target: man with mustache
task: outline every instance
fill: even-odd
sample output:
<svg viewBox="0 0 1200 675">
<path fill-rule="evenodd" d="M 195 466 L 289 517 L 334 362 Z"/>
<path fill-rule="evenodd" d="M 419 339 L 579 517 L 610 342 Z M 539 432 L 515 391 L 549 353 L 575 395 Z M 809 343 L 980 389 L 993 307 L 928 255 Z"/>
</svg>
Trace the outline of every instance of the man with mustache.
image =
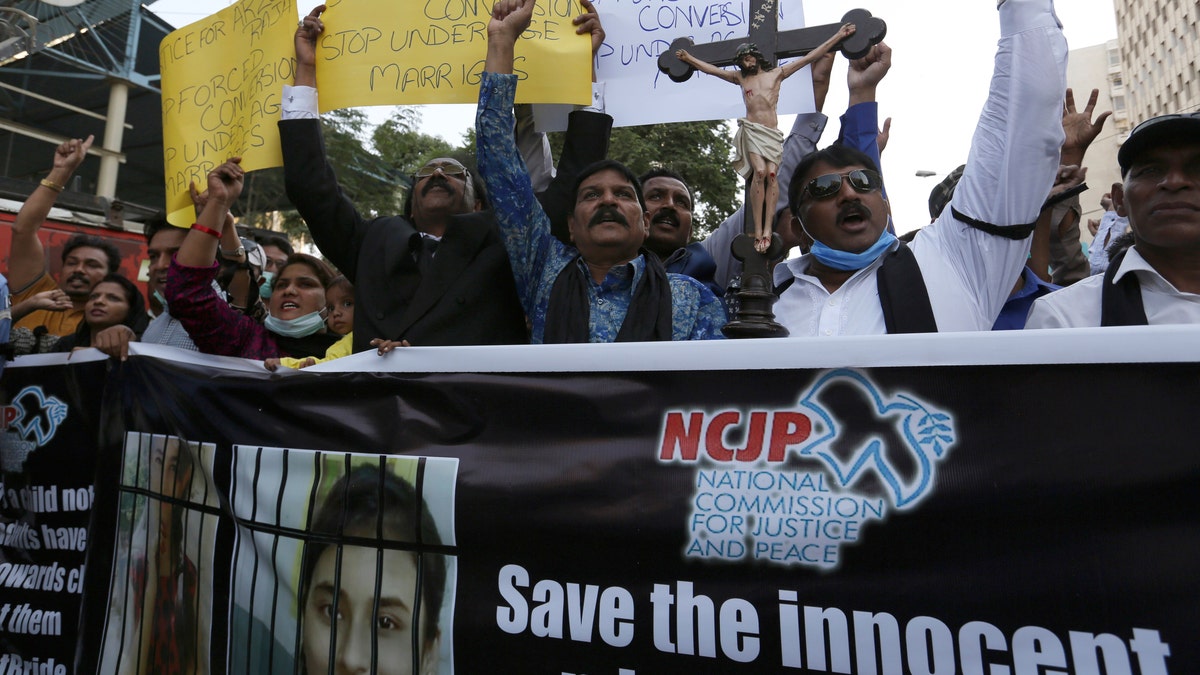
<svg viewBox="0 0 1200 675">
<path fill-rule="evenodd" d="M 644 247 L 659 258 L 667 271 L 689 276 L 701 282 L 718 297 L 724 296 L 724 289 L 714 280 L 717 270 L 717 263 L 701 242 L 689 243 L 692 230 L 693 201 L 691 189 L 680 175 L 668 169 L 658 168 L 647 172 L 639 177 L 649 215 L 649 231 Z"/>
<path fill-rule="evenodd" d="M 316 71 L 316 43 L 324 28 L 321 16 L 327 7 L 319 5 L 303 19 L 294 36 L 297 61 L 294 85 L 284 89 L 280 130 L 287 193 L 308 226 L 319 249 L 355 286 L 354 351 L 401 342 L 416 346 L 449 345 L 516 344 L 529 342 L 524 313 L 516 293 L 511 267 L 482 182 L 460 162 L 449 157 L 430 160 L 415 173 L 402 216 L 362 217 L 338 185 L 334 171 L 325 154 L 317 112 Z M 577 33 L 594 33 L 601 30 L 595 11 L 574 18 Z M 566 171 L 550 190 L 568 191 L 573 176 Z M 564 156 L 561 165 L 583 163 Z"/>
<path fill-rule="evenodd" d="M 58 196 L 82 162 L 93 142 L 93 136 L 84 139 L 71 139 L 59 145 L 55 152 L 52 169 L 26 200 L 13 222 L 8 277 L 14 305 L 42 292 L 61 289 L 70 300 L 70 307 L 60 306 L 31 312 L 13 326 L 32 329 L 43 325 L 50 335 L 64 336 L 72 334 L 82 319 L 84 307 L 94 285 L 107 274 L 118 272 L 121 254 L 114 245 L 94 235 L 77 234 L 68 240 L 62 249 L 62 265 L 57 283 L 49 276 L 44 246 L 38 237 L 38 232 Z"/>
<path fill-rule="evenodd" d="M 649 217 L 638 180 L 624 164 L 606 159 L 584 168 L 576 181 L 574 206 L 567 220 L 573 247 L 558 241 L 551 232 L 549 219 L 534 195 L 527 169 L 521 160 L 513 134 L 516 79 L 513 70 L 515 42 L 531 21 L 535 0 L 501 0 L 495 4 L 488 28 L 488 46 L 477 114 L 477 150 L 481 172 L 494 201 L 497 218 L 511 261 L 519 295 L 531 322 L 533 343 L 559 343 L 717 339 L 725 322 L 724 307 L 712 292 L 691 277 L 666 273 L 656 256 L 639 252 L 647 234 Z"/>
<path fill-rule="evenodd" d="M 1200 323 L 1200 112 L 1157 116 L 1137 125 L 1119 150 L 1118 159 L 1123 181 L 1112 186 L 1111 199 L 1117 214 L 1127 218 L 1135 244 L 1113 258 L 1104 274 L 1095 275 L 1037 300 L 1030 311 L 1026 328 L 1043 328 Z"/>
<path fill-rule="evenodd" d="M 683 176 L 667 168 L 655 168 L 639 176 L 650 217 L 650 228 L 645 247 L 659 257 L 667 271 L 687 275 L 703 283 L 719 297 L 725 295 L 725 288 L 741 274 L 743 264 L 732 255 L 732 241 L 744 231 L 749 206 L 745 205 L 727 218 L 704 240 L 691 243 L 695 199 L 691 187 Z M 877 159 L 880 152 L 876 88 L 890 69 L 891 49 L 880 42 L 866 56 L 850 61 L 847 77 L 849 104 L 841 119 L 841 134 L 838 142 L 858 148 Z M 785 141 L 777 181 L 785 190 L 799 161 L 815 150 L 828 119 L 821 113 L 827 93 L 836 52 L 831 51 L 812 64 L 813 97 L 817 112 L 798 114 Z M 522 107 L 518 106 L 518 144 L 537 190 L 540 176 L 546 182 L 553 173 L 549 166 L 549 145 L 542 134 L 529 133 L 532 123 L 522 127 Z M 777 232 L 781 235 L 785 251 L 804 242 L 799 233 L 791 230 L 791 214 L 787 207 L 787 195 L 783 194 L 775 205 Z M 565 223 L 569 204 L 561 215 L 543 201 L 555 236 L 565 244 L 571 241 Z M 526 152 L 525 146 L 532 146 L 540 152 Z"/>
<path fill-rule="evenodd" d="M 294 86 L 284 87 L 280 132 L 287 194 L 307 224 L 318 248 L 357 288 L 357 305 L 353 328 L 355 353 L 371 348 L 373 339 L 407 340 L 412 346 L 527 343 L 524 315 L 517 299 L 508 261 L 482 191 L 471 173 L 456 159 L 440 158 L 429 161 L 415 173 L 402 215 L 364 218 L 338 184 L 334 170 L 326 155 L 317 111 L 316 44 L 324 28 L 321 17 L 326 5 L 320 5 L 304 18 L 295 34 L 296 66 Z"/>
<path fill-rule="evenodd" d="M 752 204 L 746 204 L 725 220 L 704 240 L 690 244 L 694 202 L 690 187 L 682 176 L 668 169 L 651 169 L 640 177 L 651 220 L 646 248 L 659 256 L 668 271 L 685 274 L 702 282 L 720 297 L 725 294 L 724 287 L 741 274 L 743 264 L 732 255 L 732 242 L 744 229 Z M 877 161 L 880 153 L 878 146 L 876 88 L 890 69 L 891 49 L 881 42 L 862 58 L 850 61 L 847 73 L 849 104 L 841 119 L 841 134 L 838 142 L 861 150 Z M 798 115 L 784 144 L 777 180 L 785 189 L 791 182 L 795 168 L 802 158 L 815 151 L 827 118 L 821 113 L 828 90 L 830 76 L 836 52 L 830 52 L 814 63 L 812 68 L 813 96 L 817 111 Z M 785 251 L 805 243 L 799 230 L 793 231 L 785 193 L 774 205 L 776 231 L 780 234 Z"/>
<path fill-rule="evenodd" d="M 802 229 L 814 242 L 809 254 L 776 266 L 774 278 L 779 299 L 773 311 L 792 337 L 979 330 L 989 331 L 1028 255 L 1030 235 L 1057 171 L 1064 133 L 1061 123 L 1067 47 L 1051 0 L 1000 0 L 1001 35 L 989 97 L 980 118 L 966 168 L 948 208 L 933 223 L 919 232 L 910 246 L 904 246 L 886 230 L 889 209 L 876 163 L 861 152 L 836 145 L 809 156 L 798 165 L 788 193 L 795 229 Z"/>
</svg>

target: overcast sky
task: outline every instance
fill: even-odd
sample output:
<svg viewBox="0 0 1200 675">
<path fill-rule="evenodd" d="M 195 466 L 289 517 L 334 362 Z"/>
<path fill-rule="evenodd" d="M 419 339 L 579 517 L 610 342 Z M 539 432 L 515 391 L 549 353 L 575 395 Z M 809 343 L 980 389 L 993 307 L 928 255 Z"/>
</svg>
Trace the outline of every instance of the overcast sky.
<svg viewBox="0 0 1200 675">
<path fill-rule="evenodd" d="M 834 23 L 852 8 L 865 8 L 888 23 L 887 43 L 893 48 L 893 68 L 879 90 L 880 116 L 893 118 L 891 141 L 883 156 L 883 167 L 893 204 L 894 220 L 902 232 L 928 223 L 927 196 L 934 183 L 966 159 L 971 134 L 986 95 L 999 27 L 994 0 L 808 0 L 803 4 L 808 25 Z M 1057 0 L 1056 7 L 1071 49 L 1100 44 L 1117 36 L 1113 8 L 1110 0 Z M 422 130 L 456 143 L 474 123 L 474 105 L 442 106 L 422 106 Z M 173 25 L 180 26 L 199 20 L 231 4 L 225 0 L 160 0 L 149 7 Z M 825 111 L 832 119 L 822 146 L 837 137 L 836 117 L 846 108 L 845 61 L 839 58 Z M 388 116 L 388 108 L 372 109 L 372 118 L 381 121 Z M 918 169 L 936 172 L 936 177 L 916 178 Z M 789 116 L 780 121 L 785 130 L 792 120 Z M 301 1 L 300 13 L 311 9 Z"/>
</svg>

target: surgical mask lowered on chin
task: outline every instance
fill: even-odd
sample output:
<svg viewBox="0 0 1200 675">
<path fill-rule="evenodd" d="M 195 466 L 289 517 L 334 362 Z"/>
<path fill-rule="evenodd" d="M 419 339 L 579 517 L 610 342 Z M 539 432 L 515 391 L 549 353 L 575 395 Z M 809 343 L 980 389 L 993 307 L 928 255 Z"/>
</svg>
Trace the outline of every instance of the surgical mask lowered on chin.
<svg viewBox="0 0 1200 675">
<path fill-rule="evenodd" d="M 810 253 L 825 266 L 842 271 L 853 271 L 861 269 L 871 264 L 890 248 L 897 239 L 895 235 L 885 229 L 881 233 L 879 239 L 869 248 L 859 253 L 852 253 L 831 248 L 814 238 Z"/>
<path fill-rule="evenodd" d="M 296 338 L 306 337 L 314 334 L 326 326 L 322 311 L 316 311 L 294 319 L 281 319 L 268 315 L 263 323 L 264 327 L 272 332 L 285 337 Z"/>
<path fill-rule="evenodd" d="M 160 290 L 156 289 L 152 294 L 154 298 L 159 302 L 163 312 L 165 313 L 169 313 L 169 309 L 167 300 Z"/>
<path fill-rule="evenodd" d="M 273 282 L 276 276 L 275 272 L 263 272 L 263 280 L 259 287 L 259 297 L 265 301 L 271 297 L 272 287 Z"/>
</svg>

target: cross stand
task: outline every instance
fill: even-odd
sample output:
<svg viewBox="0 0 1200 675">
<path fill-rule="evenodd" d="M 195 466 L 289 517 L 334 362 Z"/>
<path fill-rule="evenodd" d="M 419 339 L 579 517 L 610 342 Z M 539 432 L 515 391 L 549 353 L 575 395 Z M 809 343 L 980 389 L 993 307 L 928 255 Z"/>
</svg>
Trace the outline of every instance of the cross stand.
<svg viewBox="0 0 1200 675">
<path fill-rule="evenodd" d="M 770 272 L 770 262 L 781 259 L 784 252 L 782 240 L 778 234 L 773 233 L 771 243 L 767 251 L 760 253 L 755 249 L 755 238 L 743 232 L 734 239 L 731 245 L 733 256 L 744 263 L 740 279 L 740 288 L 737 293 L 737 309 L 736 318 L 725 325 L 722 331 L 727 338 L 751 338 L 788 337 L 788 332 L 786 328 L 774 321 L 772 306 L 776 298 L 772 286 Z"/>
<path fill-rule="evenodd" d="M 874 45 L 882 41 L 886 34 L 886 24 L 865 9 L 855 9 L 847 12 L 839 23 L 780 32 L 778 28 L 777 0 L 750 0 L 751 16 L 748 39 L 735 39 L 697 45 L 688 37 L 677 38 L 658 58 L 658 68 L 675 82 L 685 82 L 696 70 L 675 56 L 676 51 L 683 49 L 699 59 L 720 67 L 735 65 L 737 45 L 747 41 L 755 43 L 764 55 L 775 61 L 806 55 L 831 37 L 846 23 L 855 24 L 856 32 L 840 44 L 840 50 L 848 59 L 856 59 L 866 55 Z M 744 263 L 738 299 L 739 308 L 735 319 L 722 330 L 729 338 L 787 337 L 787 329 L 775 322 L 771 307 L 775 301 L 770 274 L 770 263 L 784 254 L 781 237 L 773 233 L 770 248 L 764 254 L 754 250 L 750 229 L 753 225 L 752 215 L 746 214 L 746 233 L 737 236 L 732 244 L 733 255 Z"/>
</svg>

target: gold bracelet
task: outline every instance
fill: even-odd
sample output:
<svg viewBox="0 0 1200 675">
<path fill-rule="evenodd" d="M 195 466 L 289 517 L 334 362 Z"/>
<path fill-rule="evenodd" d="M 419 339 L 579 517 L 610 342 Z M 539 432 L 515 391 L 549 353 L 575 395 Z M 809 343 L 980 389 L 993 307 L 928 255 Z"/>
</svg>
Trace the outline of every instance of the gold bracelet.
<svg viewBox="0 0 1200 675">
<path fill-rule="evenodd" d="M 48 179 L 42 179 L 39 184 L 56 192 L 62 192 L 65 187 Z"/>
</svg>

